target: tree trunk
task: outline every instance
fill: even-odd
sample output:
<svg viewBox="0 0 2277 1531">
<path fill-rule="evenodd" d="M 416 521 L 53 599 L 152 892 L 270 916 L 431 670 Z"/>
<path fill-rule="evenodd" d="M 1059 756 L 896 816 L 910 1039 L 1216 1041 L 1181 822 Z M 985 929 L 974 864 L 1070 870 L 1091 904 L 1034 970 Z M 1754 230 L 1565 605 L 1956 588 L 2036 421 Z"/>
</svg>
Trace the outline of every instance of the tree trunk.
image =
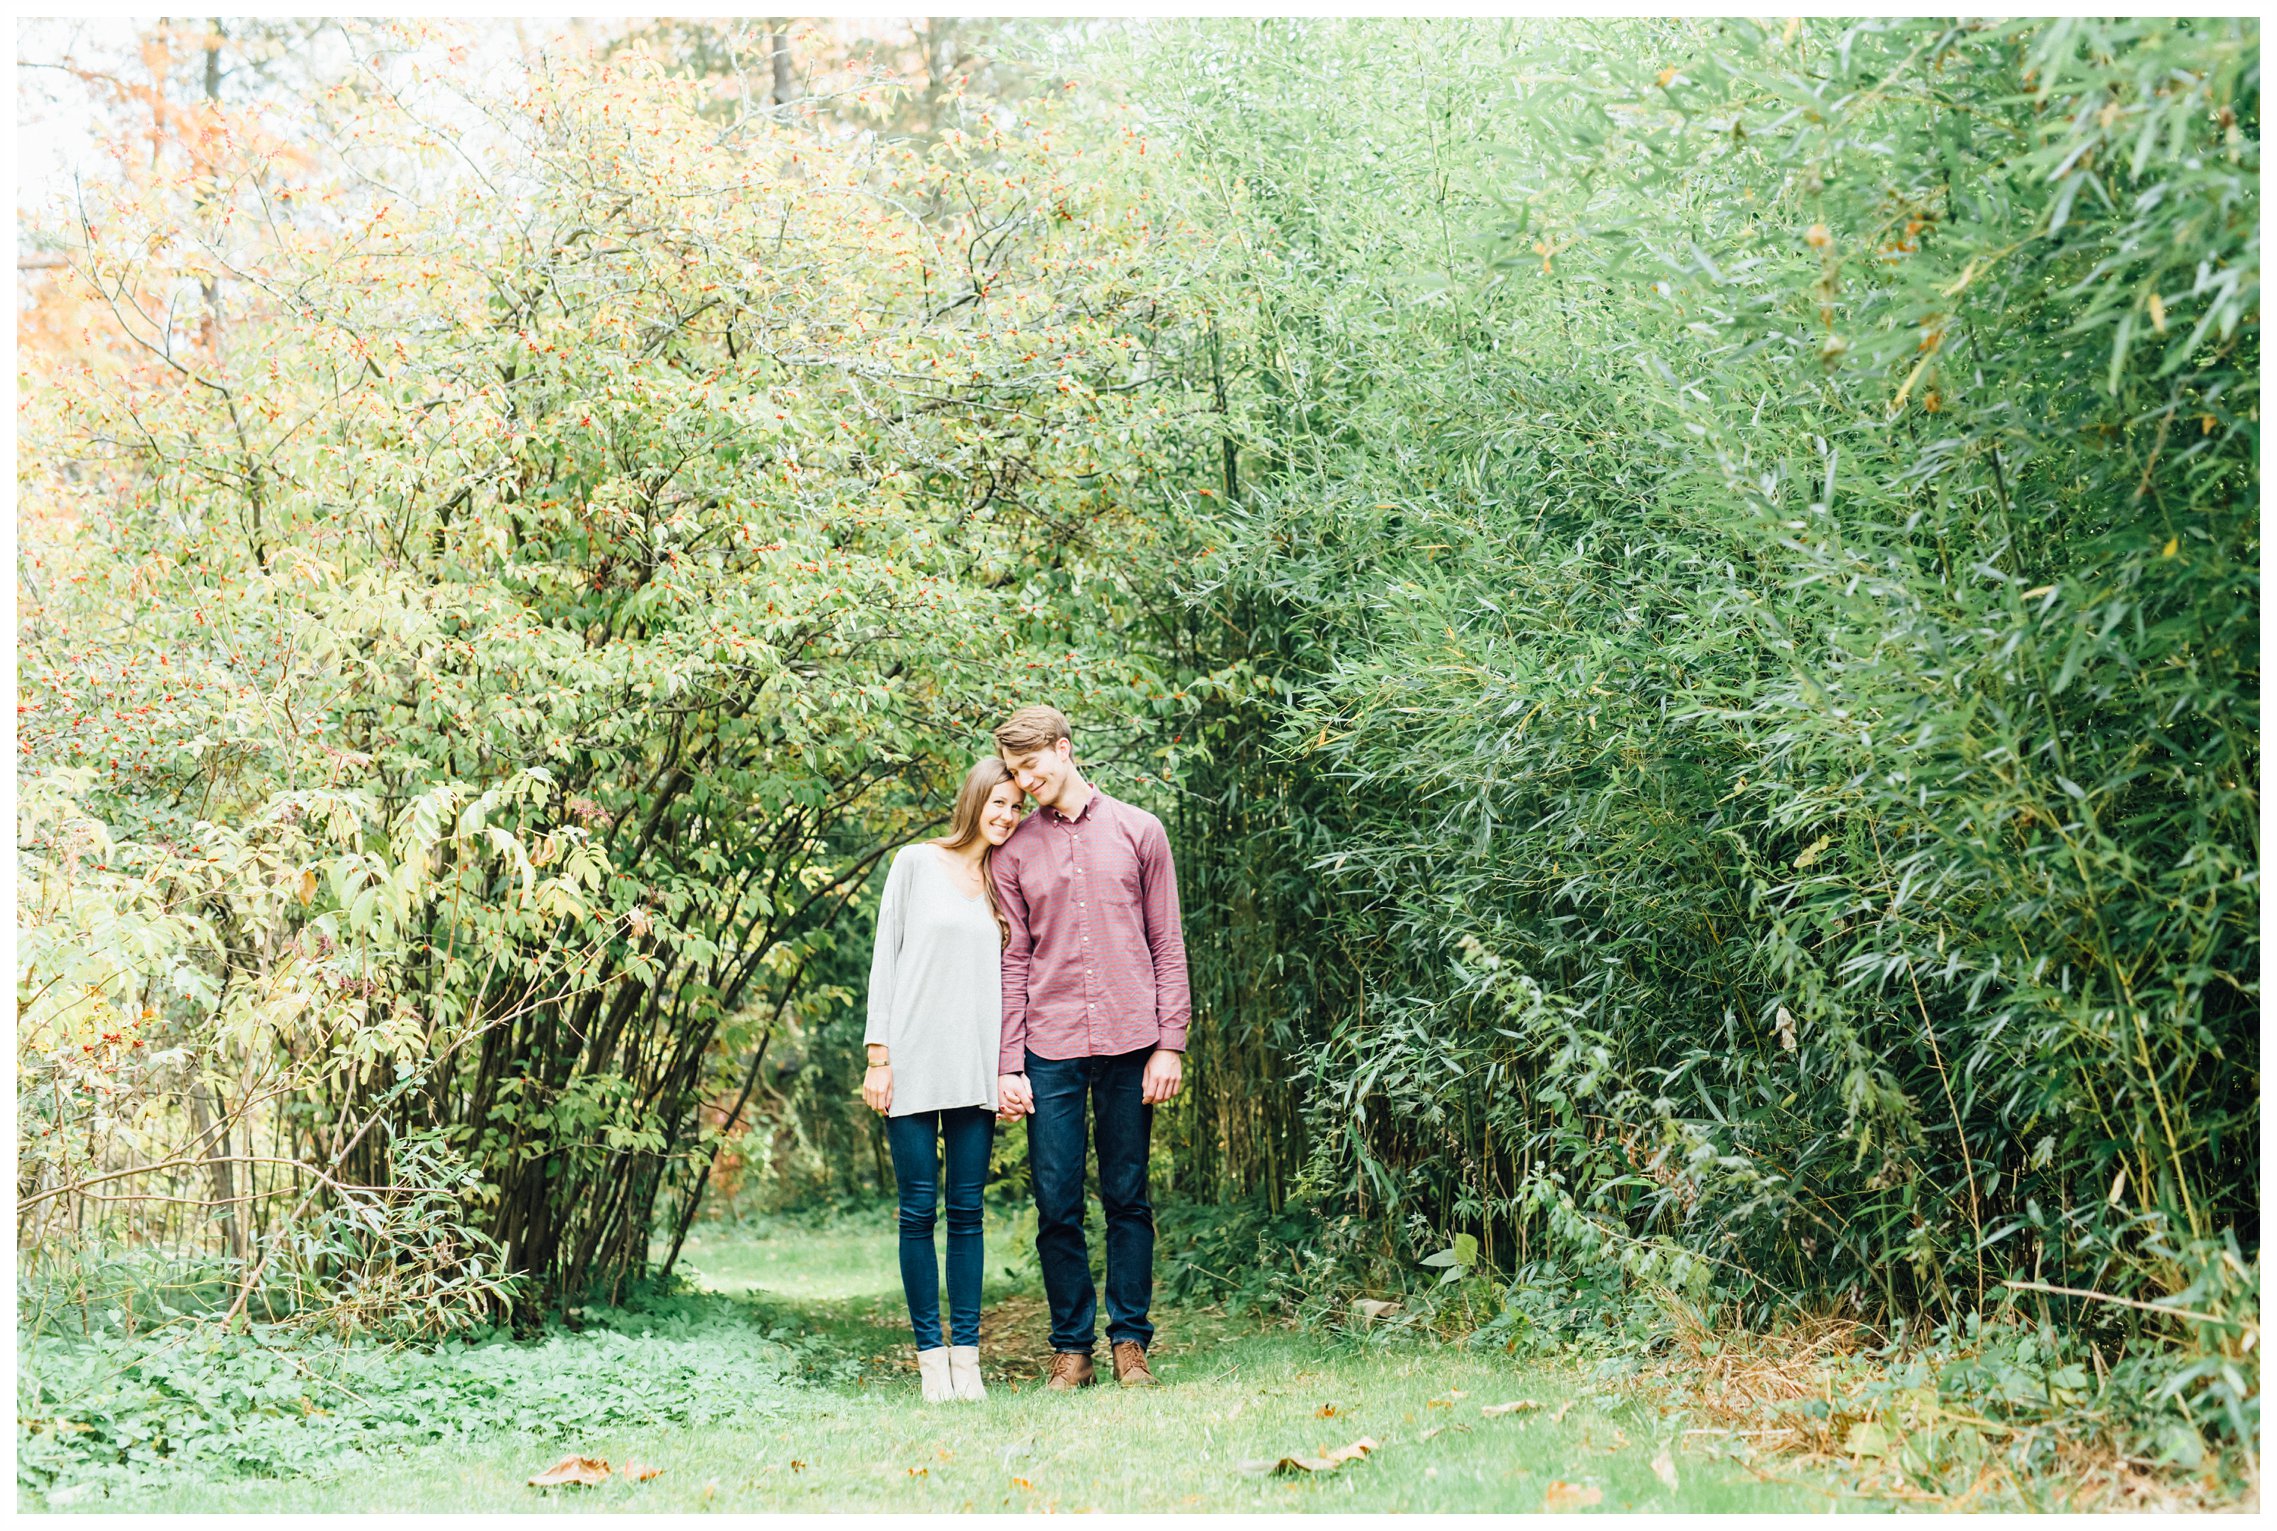
<svg viewBox="0 0 2277 1531">
<path fill-rule="evenodd" d="M 776 106 L 786 105 L 797 99 L 799 91 L 792 67 L 792 58 L 787 34 L 779 30 L 771 34 L 772 89 L 771 98 Z"/>
<path fill-rule="evenodd" d="M 242 1264 L 247 1255 L 243 1226 L 237 1214 L 233 1172 L 230 1160 L 230 1135 L 226 1128 L 218 1134 L 213 1133 L 214 1119 L 208 1105 L 205 1086 L 194 1080 L 187 1089 L 187 1102 L 193 1130 L 198 1140 L 205 1143 L 204 1151 L 214 1200 L 220 1205 L 225 1238 L 232 1256 Z"/>
</svg>

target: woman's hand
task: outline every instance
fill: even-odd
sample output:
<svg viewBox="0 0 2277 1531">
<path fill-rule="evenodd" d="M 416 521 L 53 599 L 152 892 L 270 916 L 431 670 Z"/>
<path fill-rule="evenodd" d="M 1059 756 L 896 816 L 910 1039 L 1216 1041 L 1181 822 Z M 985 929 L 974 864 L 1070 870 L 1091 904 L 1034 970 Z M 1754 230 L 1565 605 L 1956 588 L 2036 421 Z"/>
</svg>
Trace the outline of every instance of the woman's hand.
<svg viewBox="0 0 2277 1531">
<path fill-rule="evenodd" d="M 889 1112 L 893 1095 L 893 1074 L 889 1064 L 872 1064 L 867 1067 L 862 1084 L 862 1096 L 866 1104 L 881 1114 Z"/>
</svg>

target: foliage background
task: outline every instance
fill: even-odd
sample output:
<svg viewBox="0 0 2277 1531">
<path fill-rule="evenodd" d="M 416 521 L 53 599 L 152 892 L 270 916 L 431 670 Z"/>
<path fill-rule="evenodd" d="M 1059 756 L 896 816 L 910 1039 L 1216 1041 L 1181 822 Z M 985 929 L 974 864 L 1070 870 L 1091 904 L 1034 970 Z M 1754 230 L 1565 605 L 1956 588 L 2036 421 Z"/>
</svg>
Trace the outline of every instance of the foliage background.
<svg viewBox="0 0 2277 1531">
<path fill-rule="evenodd" d="M 106 106 L 113 176 L 22 216 L 19 628 L 19 1237 L 32 1322 L 209 1314 L 430 1333 L 612 1300 L 671 1261 L 709 1186 L 731 1211 L 876 1189 L 886 1175 L 851 1079 L 871 868 L 933 822 L 992 718 L 1043 691 L 1073 715 L 1097 779 L 1162 811 L 1179 855 L 1198 1010 L 1189 1094 L 1157 1123 L 1160 1177 L 1185 1200 L 1166 1280 L 1215 1283 L 1343 1325 L 1363 1294 L 1511 1348 L 1845 1318 L 1889 1341 L 1991 1349 L 2047 1408 L 2130 1403 L 2146 1454 L 2253 1440 L 2258 1418 L 2258 26 L 2247 21 L 1913 21 L 931 25 L 906 33 L 672 23 L 540 40 L 386 24 L 174 26 L 112 72 L 71 63 Z"/>
</svg>

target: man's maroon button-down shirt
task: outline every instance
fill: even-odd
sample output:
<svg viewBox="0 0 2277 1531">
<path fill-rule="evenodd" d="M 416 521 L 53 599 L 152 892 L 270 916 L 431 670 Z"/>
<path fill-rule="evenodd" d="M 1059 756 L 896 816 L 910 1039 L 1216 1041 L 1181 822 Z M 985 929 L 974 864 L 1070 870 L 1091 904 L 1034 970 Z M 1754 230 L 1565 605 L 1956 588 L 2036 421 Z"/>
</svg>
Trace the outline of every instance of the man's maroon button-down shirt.
<svg viewBox="0 0 2277 1531">
<path fill-rule="evenodd" d="M 1156 816 L 1094 788 L 1082 812 L 1070 821 L 1053 808 L 1039 808 L 1025 819 L 991 857 L 995 883 L 1010 930 L 1002 958 L 1003 1017 L 1000 1073 L 1024 1073 L 1024 1050 L 1052 1059 L 1123 1053 L 1146 1047 L 1184 1050 L 1190 1013 L 1190 993 L 1174 868 L 1165 830 Z"/>
</svg>

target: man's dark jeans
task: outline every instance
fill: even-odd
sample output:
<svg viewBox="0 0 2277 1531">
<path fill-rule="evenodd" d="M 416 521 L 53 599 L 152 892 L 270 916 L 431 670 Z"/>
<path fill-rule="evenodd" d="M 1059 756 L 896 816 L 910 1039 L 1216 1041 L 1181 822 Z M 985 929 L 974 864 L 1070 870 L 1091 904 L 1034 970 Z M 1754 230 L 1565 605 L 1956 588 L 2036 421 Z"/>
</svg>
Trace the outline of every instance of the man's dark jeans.
<svg viewBox="0 0 2277 1531">
<path fill-rule="evenodd" d="M 1051 1345 L 1054 1350 L 1089 1353 L 1095 1343 L 1096 1299 L 1084 1229 L 1087 1103 L 1093 1131 L 1106 1229 L 1106 1296 L 1109 1344 L 1129 1340 L 1148 1345 L 1154 1227 L 1146 1183 L 1152 1108 L 1142 1102 L 1142 1077 L 1152 1046 L 1124 1054 L 1056 1060 L 1026 1053 L 1025 1064 L 1035 1103 L 1028 1123 L 1031 1182 L 1038 1213 L 1037 1250 L 1051 1316 Z"/>
<path fill-rule="evenodd" d="M 937 1208 L 946 1209 L 946 1269 L 950 1314 L 950 1345 L 977 1345 L 983 1274 L 982 1203 L 995 1117 L 985 1105 L 887 1117 L 886 1131 L 898 1188 L 899 1262 L 916 1348 L 925 1351 L 941 1346 L 940 1270 L 935 1261 L 934 1231 Z"/>
</svg>

